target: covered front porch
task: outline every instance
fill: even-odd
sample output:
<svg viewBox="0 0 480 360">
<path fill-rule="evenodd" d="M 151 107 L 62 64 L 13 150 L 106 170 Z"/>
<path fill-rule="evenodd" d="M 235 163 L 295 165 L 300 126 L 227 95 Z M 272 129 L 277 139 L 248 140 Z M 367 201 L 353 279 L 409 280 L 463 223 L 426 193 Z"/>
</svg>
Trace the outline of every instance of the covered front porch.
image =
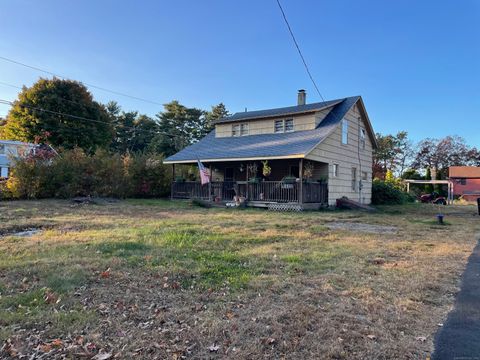
<svg viewBox="0 0 480 360">
<path fill-rule="evenodd" d="M 240 161 L 203 162 L 204 166 L 208 169 L 212 180 L 209 184 L 201 185 L 200 181 L 189 181 L 182 176 L 180 171 L 172 163 L 173 179 L 171 193 L 172 199 L 199 199 L 219 204 L 240 203 L 248 206 L 265 207 L 270 207 L 274 204 L 295 205 L 300 209 L 309 208 L 317 208 L 328 204 L 328 164 L 301 159 L 275 159 Z"/>
</svg>

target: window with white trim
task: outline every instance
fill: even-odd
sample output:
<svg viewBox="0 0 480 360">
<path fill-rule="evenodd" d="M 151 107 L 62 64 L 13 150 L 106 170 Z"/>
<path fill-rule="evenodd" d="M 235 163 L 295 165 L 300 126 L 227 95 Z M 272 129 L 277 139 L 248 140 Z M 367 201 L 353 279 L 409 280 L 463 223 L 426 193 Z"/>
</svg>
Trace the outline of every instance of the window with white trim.
<svg viewBox="0 0 480 360">
<path fill-rule="evenodd" d="M 368 179 L 368 173 L 366 172 L 362 172 L 362 179 L 363 181 L 367 181 Z"/>
<path fill-rule="evenodd" d="M 239 124 L 235 124 L 233 125 L 232 126 L 232 135 L 233 137 L 240 136 L 240 126 Z"/>
<path fill-rule="evenodd" d="M 240 125 L 240 136 L 243 136 L 248 135 L 249 131 L 249 125 L 248 123 L 244 123 Z"/>
<path fill-rule="evenodd" d="M 361 128 L 360 131 L 360 145 L 361 149 L 365 149 L 366 145 L 366 130 L 363 128 Z"/>
<path fill-rule="evenodd" d="M 290 132 L 294 131 L 294 124 L 293 119 L 286 119 L 284 122 L 285 133 L 286 132 Z"/>
<path fill-rule="evenodd" d="M 339 165 L 337 164 L 333 164 L 332 169 L 332 176 L 334 177 L 338 177 Z"/>
<path fill-rule="evenodd" d="M 9 176 L 9 168 L 7 167 L 1 167 L 0 170 L 0 178 L 8 178 Z"/>
<path fill-rule="evenodd" d="M 283 133 L 284 131 L 284 121 L 282 120 L 275 120 L 274 125 L 274 132 L 277 133 Z"/>
<path fill-rule="evenodd" d="M 342 122 L 342 144 L 348 144 L 348 121 L 347 119 L 343 119 Z"/>
<path fill-rule="evenodd" d="M 274 125 L 274 131 L 275 133 L 292 132 L 294 131 L 294 120 L 292 119 L 283 119 L 281 120 L 275 120 Z"/>
</svg>

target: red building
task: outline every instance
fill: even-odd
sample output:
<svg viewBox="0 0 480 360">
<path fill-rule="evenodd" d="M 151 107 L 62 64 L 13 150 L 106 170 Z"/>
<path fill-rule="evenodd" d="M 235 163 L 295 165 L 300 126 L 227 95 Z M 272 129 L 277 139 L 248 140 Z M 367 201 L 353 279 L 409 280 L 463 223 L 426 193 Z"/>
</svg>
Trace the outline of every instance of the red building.
<svg viewBox="0 0 480 360">
<path fill-rule="evenodd" d="M 453 166 L 449 168 L 449 177 L 453 184 L 453 192 L 454 196 L 459 197 L 468 201 L 476 201 L 476 199 L 480 197 L 480 167 L 466 166 Z"/>
</svg>

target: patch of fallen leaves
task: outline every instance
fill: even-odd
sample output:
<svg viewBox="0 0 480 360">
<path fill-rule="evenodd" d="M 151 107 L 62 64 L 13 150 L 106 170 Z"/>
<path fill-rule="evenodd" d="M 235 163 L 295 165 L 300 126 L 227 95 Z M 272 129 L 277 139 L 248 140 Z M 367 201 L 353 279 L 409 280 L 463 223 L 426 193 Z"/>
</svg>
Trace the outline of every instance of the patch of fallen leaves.
<svg viewBox="0 0 480 360">
<path fill-rule="evenodd" d="M 55 293 L 49 289 L 47 289 L 45 290 L 44 299 L 45 303 L 50 304 L 58 304 L 61 300 L 61 298 Z"/>
</svg>

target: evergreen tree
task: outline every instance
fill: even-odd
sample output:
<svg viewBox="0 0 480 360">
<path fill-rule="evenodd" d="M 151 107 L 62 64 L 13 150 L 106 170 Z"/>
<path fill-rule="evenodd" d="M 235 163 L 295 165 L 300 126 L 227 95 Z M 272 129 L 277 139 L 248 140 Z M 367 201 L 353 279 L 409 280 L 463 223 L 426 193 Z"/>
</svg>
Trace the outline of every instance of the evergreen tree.
<svg viewBox="0 0 480 360">
<path fill-rule="evenodd" d="M 433 188 L 432 184 L 426 184 L 425 187 L 425 192 L 428 193 L 432 193 L 434 189 Z M 431 170 L 429 166 L 426 171 L 425 180 L 432 180 L 431 174 Z"/>
<path fill-rule="evenodd" d="M 209 130 L 212 130 L 214 127 L 214 122 L 218 120 L 226 117 L 230 115 L 229 111 L 227 110 L 225 105 L 223 103 L 219 103 L 218 105 L 212 107 L 211 111 L 207 112 L 206 115 L 207 123 L 206 125 Z"/>
<path fill-rule="evenodd" d="M 158 120 L 158 134 L 152 140 L 150 150 L 169 156 L 179 151 L 189 145 L 203 138 L 210 130 L 207 118 L 204 111 L 196 108 L 187 108 L 175 100 L 164 105 L 165 111 L 156 115 Z"/>
</svg>

